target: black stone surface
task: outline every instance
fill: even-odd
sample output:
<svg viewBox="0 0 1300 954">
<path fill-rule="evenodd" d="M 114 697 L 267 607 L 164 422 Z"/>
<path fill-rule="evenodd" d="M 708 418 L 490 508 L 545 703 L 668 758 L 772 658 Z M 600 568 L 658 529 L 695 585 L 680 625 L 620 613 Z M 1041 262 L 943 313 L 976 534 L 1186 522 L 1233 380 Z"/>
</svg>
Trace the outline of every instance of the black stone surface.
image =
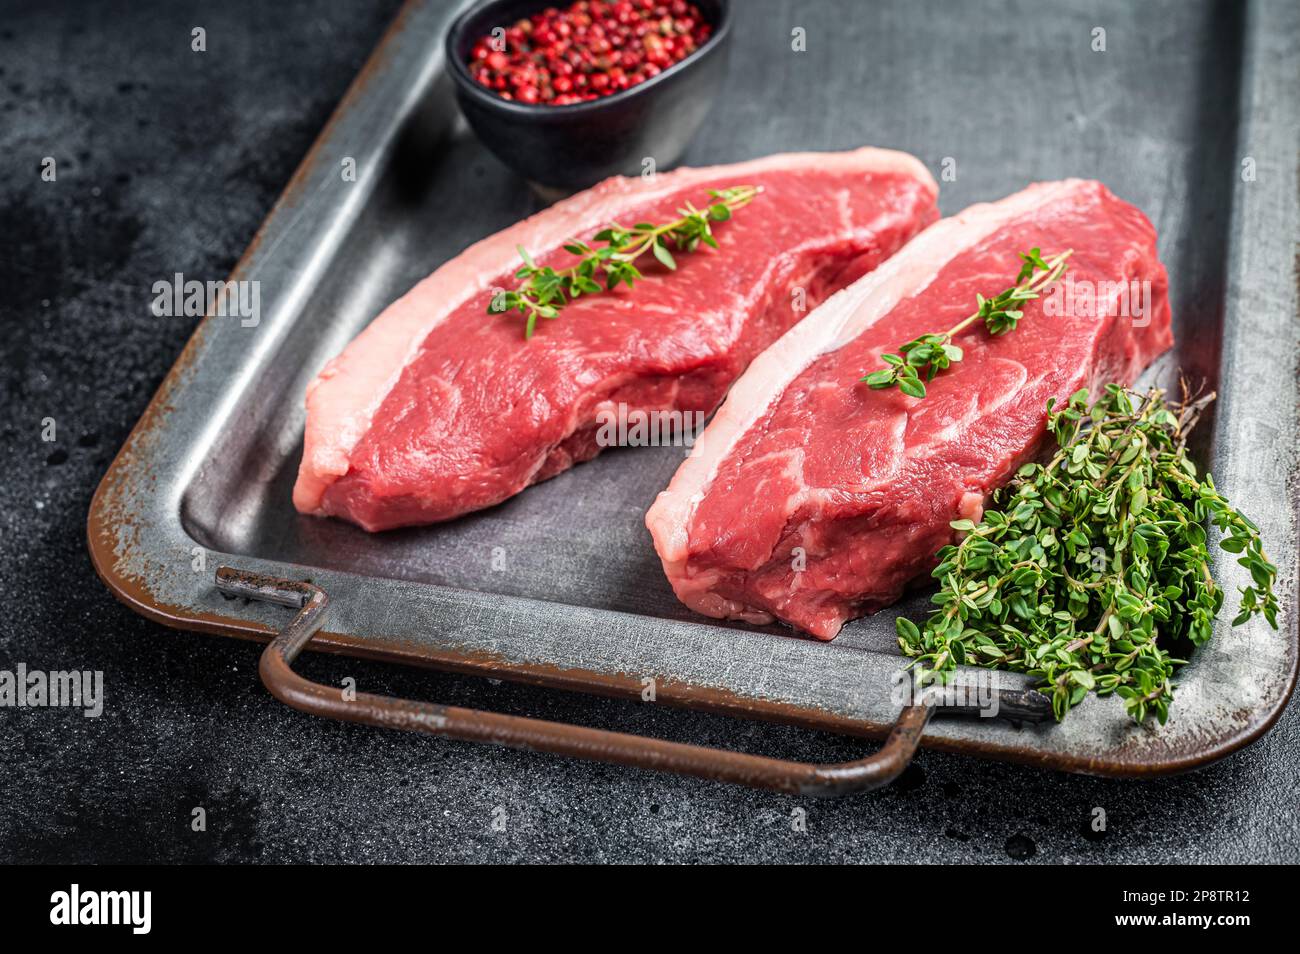
<svg viewBox="0 0 1300 954">
<path fill-rule="evenodd" d="M 178 271 L 205 279 L 225 277 L 395 10 L 394 0 L 356 4 L 227 0 L 217 3 L 0 4 L 0 363 L 4 412 L 0 427 L 0 669 L 102 669 L 107 709 L 97 720 L 68 709 L 0 709 L 0 861 L 677 861 L 1251 862 L 1300 860 L 1300 716 L 1293 702 L 1271 734 L 1249 749 L 1193 775 L 1141 783 L 1096 780 L 925 752 L 892 789 L 837 801 L 807 801 L 675 778 L 325 722 L 287 710 L 260 688 L 255 645 L 166 630 L 117 605 L 91 570 L 84 544 L 84 518 L 93 489 L 191 330 L 192 320 L 151 315 L 151 284 Z M 860 756 L 864 744 L 808 732 L 338 659 L 312 657 L 305 672 L 336 684 L 349 674 L 380 691 L 828 762 Z M 207 29 L 207 54 L 190 51 L 190 29 Z M 40 180 L 45 156 L 57 161 L 57 181 Z M 207 832 L 189 828 L 196 806 L 207 812 Z M 43 419 L 56 420 L 57 442 L 41 441 Z M 1090 828 L 1095 807 L 1105 811 L 1105 833 Z M 802 808 L 807 831 L 791 823 Z"/>
</svg>

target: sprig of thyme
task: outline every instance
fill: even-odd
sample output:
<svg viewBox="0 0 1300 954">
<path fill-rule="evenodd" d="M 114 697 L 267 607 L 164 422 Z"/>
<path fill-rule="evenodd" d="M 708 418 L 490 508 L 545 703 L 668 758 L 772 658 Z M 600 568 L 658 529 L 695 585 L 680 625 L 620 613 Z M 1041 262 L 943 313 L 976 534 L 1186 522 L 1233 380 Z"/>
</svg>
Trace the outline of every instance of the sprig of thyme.
<svg viewBox="0 0 1300 954">
<path fill-rule="evenodd" d="M 613 223 L 595 235 L 592 242 L 605 243 L 599 248 L 572 238 L 562 247 L 579 259 L 572 266 L 557 270 L 549 266 L 537 266 L 523 246 L 518 249 L 524 264 L 514 275 L 523 282 L 518 289 L 496 292 L 487 308 L 491 315 L 516 310 L 525 316 L 525 338 L 532 338 L 538 318 L 555 319 L 566 304 L 583 295 L 609 291 L 621 283 L 630 288 L 643 277 L 635 262 L 649 251 L 667 269 L 676 270 L 676 261 L 669 245 L 680 254 L 695 252 L 701 243 L 715 249 L 719 246 L 712 232 L 712 224 L 728 221 L 734 212 L 746 205 L 762 192 L 762 187 L 744 185 L 708 191 L 713 202 L 699 210 L 690 203 L 677 210 L 680 218 L 661 225 L 643 222 L 629 228 Z"/>
<path fill-rule="evenodd" d="M 895 622 L 900 645 L 923 680 L 946 682 L 960 664 L 1009 669 L 1039 677 L 1059 719 L 1090 692 L 1120 695 L 1138 723 L 1153 713 L 1163 724 L 1176 686 L 1171 677 L 1184 661 L 1171 654 L 1179 648 L 1207 643 L 1225 596 L 1211 574 L 1205 521 L 1222 532 L 1221 546 L 1249 570 L 1253 584 L 1241 589 L 1235 627 L 1260 614 L 1277 629 L 1276 569 L 1264 555 L 1257 526 L 1233 507 L 1206 473 L 1202 478 L 1185 453 L 1186 436 L 1213 395 L 1169 406 L 1158 388 L 1139 395 L 1112 384 L 1090 409 L 1086 390 L 1078 391 L 1059 412 L 1048 402 L 1048 422 L 1060 448 L 1047 464 L 1024 464 L 1008 487 L 998 491 L 980 523 L 960 519 L 951 524 L 965 538 L 940 550 L 934 575 L 942 584 L 933 601 L 938 607 L 922 628 L 902 616 Z"/>
<path fill-rule="evenodd" d="M 881 355 L 886 367 L 864 375 L 860 380 L 876 390 L 897 386 L 905 394 L 920 399 L 927 395 L 923 380 L 928 381 L 963 357 L 962 349 L 951 342 L 955 336 L 977 321 L 983 321 L 990 335 L 1000 335 L 1015 329 L 1023 314 L 1018 305 L 1037 298 L 1044 289 L 1059 279 L 1067 270 L 1066 262 L 1073 250 L 1067 250 L 1045 262 L 1038 247 L 1019 255 L 1022 263 L 1015 285 L 990 299 L 977 294 L 977 310 L 946 332 L 923 335 L 900 346 L 898 352 Z"/>
</svg>

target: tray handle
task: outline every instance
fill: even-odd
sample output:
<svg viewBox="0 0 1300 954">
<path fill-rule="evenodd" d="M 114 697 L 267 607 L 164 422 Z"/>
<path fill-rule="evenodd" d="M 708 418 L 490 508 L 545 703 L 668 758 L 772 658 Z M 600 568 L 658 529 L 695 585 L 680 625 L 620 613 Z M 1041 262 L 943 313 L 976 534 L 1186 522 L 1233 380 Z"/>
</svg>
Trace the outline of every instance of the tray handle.
<svg viewBox="0 0 1300 954">
<path fill-rule="evenodd" d="M 863 759 L 837 764 L 803 763 L 548 721 L 359 692 L 349 701 L 338 688 L 314 682 L 295 673 L 291 666 L 324 621 L 330 600 L 325 592 L 314 584 L 271 577 L 223 566 L 216 570 L 216 587 L 230 595 L 297 608 L 298 612 L 265 649 L 258 664 L 261 681 L 276 698 L 293 708 L 328 718 L 526 750 L 531 750 L 728 782 L 791 794 L 831 796 L 883 787 L 901 774 L 913 757 L 934 708 L 934 696 L 925 694 L 920 702 L 904 706 L 879 751 Z"/>
</svg>

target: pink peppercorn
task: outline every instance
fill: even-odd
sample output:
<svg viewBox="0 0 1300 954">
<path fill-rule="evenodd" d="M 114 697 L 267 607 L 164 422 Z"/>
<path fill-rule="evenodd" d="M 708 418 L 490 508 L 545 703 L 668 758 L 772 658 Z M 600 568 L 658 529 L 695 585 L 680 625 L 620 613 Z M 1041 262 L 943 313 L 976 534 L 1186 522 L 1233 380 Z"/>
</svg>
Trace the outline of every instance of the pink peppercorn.
<svg viewBox="0 0 1300 954">
<path fill-rule="evenodd" d="M 502 43 L 489 34 L 473 43 L 468 66 L 473 80 L 506 99 L 550 105 L 565 105 L 598 99 L 642 83 L 700 49 L 712 32 L 696 5 L 683 0 L 580 0 L 563 9 L 552 7 L 518 22 L 504 31 L 504 49 L 494 49 Z"/>
</svg>

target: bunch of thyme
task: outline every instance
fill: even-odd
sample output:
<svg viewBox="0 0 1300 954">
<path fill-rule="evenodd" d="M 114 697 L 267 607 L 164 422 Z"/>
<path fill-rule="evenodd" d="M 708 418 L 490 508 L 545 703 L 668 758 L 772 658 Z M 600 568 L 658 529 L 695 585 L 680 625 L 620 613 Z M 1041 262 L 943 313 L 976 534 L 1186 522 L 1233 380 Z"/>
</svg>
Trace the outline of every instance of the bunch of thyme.
<svg viewBox="0 0 1300 954">
<path fill-rule="evenodd" d="M 1249 570 L 1253 585 L 1241 588 L 1236 626 L 1260 613 L 1276 630 L 1278 605 L 1273 589 L 1276 569 L 1264 555 L 1257 527 L 1220 494 L 1208 473 L 1201 477 L 1185 452 L 1186 437 L 1212 396 L 1170 405 L 1159 388 L 1140 395 L 1111 384 L 1090 408 L 1086 389 L 1077 392 L 1060 411 L 1048 403 L 1048 422 L 1059 448 L 1047 463 L 1022 465 L 1011 484 L 997 493 L 980 523 L 960 519 L 952 524 L 965 538 L 939 551 L 937 609 L 922 628 L 902 616 L 896 624 L 900 648 L 915 659 L 922 681 L 944 681 L 962 664 L 1009 669 L 1038 676 L 1059 720 L 1090 692 L 1119 695 L 1136 722 L 1153 713 L 1163 724 L 1174 692 L 1177 648 L 1207 643 L 1225 595 L 1212 576 L 1205 524 L 1207 520 L 1223 534 L 1219 544 Z"/>
<path fill-rule="evenodd" d="M 678 210 L 679 218 L 661 225 L 643 222 L 628 228 L 613 223 L 595 235 L 592 241 L 605 244 L 599 248 L 573 238 L 562 247 L 579 260 L 572 265 L 559 271 L 549 266 L 537 266 L 527 251 L 519 246 L 519 252 L 524 264 L 514 275 L 523 282 L 518 289 L 497 292 L 489 303 L 488 312 L 494 315 L 517 309 L 525 318 L 524 338 L 531 338 L 535 331 L 538 318 L 555 319 L 566 304 L 584 295 L 611 290 L 621 283 L 630 288 L 643 277 L 635 262 L 649 251 L 666 269 L 675 270 L 677 266 L 670 246 L 679 253 L 693 253 L 701 243 L 716 249 L 718 244 L 712 232 L 712 224 L 728 221 L 733 212 L 746 205 L 762 192 L 761 187 L 737 186 L 708 192 L 712 201 L 705 209 L 697 209 L 690 202 Z"/>
<path fill-rule="evenodd" d="M 1070 249 L 1045 262 L 1038 247 L 1019 255 L 1022 265 L 1014 285 L 990 299 L 977 294 L 977 310 L 946 332 L 926 334 L 901 345 L 896 354 L 888 353 L 882 356 L 885 367 L 864 375 L 860 380 L 876 391 L 896 386 L 904 393 L 915 398 L 924 398 L 927 392 L 923 381 L 928 381 L 963 357 L 962 349 L 951 342 L 955 336 L 977 321 L 982 321 L 990 335 L 1001 335 L 1015 329 L 1023 314 L 1019 305 L 1039 297 L 1041 292 L 1061 277 L 1067 270 L 1066 261 L 1072 253 Z"/>
</svg>

